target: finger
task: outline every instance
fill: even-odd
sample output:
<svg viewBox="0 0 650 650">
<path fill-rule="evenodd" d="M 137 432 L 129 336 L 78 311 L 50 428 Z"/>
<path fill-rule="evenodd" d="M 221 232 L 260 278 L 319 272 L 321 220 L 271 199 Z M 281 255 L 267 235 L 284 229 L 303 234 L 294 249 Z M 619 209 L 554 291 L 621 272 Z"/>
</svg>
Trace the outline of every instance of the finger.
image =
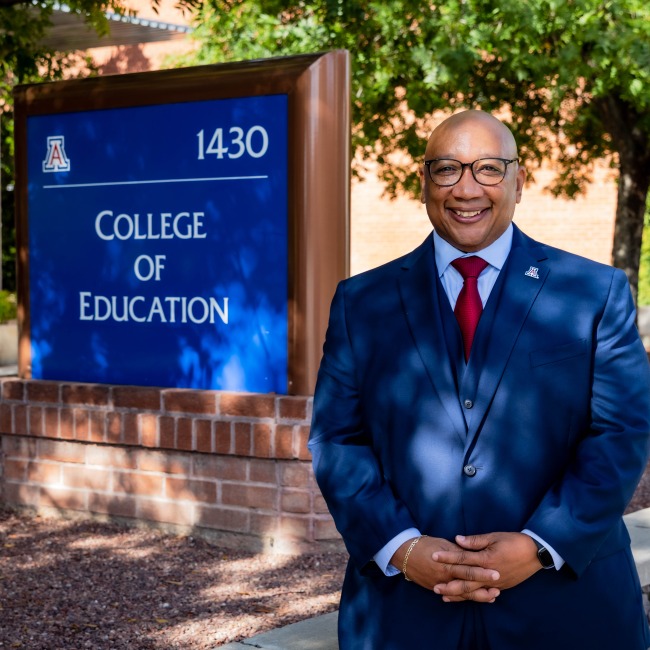
<svg viewBox="0 0 650 650">
<path fill-rule="evenodd" d="M 444 568 L 452 579 L 462 580 L 468 582 L 478 582 L 482 584 L 498 581 L 500 578 L 500 572 L 494 569 L 489 569 L 468 565 L 444 564 Z"/>
<path fill-rule="evenodd" d="M 443 596 L 442 598 L 443 602 L 461 602 L 469 600 L 482 603 L 494 603 L 496 599 L 500 594 L 499 590 L 495 588 L 480 588 L 472 592 L 468 592 L 458 596 Z"/>
<path fill-rule="evenodd" d="M 432 554 L 432 559 L 437 562 L 450 565 L 459 565 L 480 567 L 483 566 L 486 560 L 485 556 L 479 552 L 459 550 L 453 550 L 451 551 L 437 551 Z"/>
<path fill-rule="evenodd" d="M 495 587 L 489 587 L 482 582 L 461 580 L 453 580 L 446 583 L 442 583 L 435 585 L 433 591 L 440 595 L 450 597 L 462 597 L 465 599 L 472 599 L 471 594 L 476 591 L 482 589 L 498 589 Z"/>
<path fill-rule="evenodd" d="M 483 550 L 489 546 L 491 542 L 489 535 L 473 535 L 469 536 L 457 535 L 455 538 L 456 543 L 461 547 L 473 551 L 478 551 Z"/>
</svg>

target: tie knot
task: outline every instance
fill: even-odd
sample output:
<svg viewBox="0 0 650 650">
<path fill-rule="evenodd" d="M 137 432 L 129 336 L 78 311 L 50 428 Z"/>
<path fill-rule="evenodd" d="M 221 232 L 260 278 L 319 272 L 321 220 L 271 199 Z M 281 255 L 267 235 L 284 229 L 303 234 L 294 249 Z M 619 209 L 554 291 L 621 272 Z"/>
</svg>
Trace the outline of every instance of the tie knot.
<svg viewBox="0 0 650 650">
<path fill-rule="evenodd" d="M 451 263 L 454 268 L 461 274 L 464 280 L 470 277 L 477 278 L 480 274 L 489 264 L 483 259 L 477 256 L 466 257 L 458 258 Z"/>
</svg>

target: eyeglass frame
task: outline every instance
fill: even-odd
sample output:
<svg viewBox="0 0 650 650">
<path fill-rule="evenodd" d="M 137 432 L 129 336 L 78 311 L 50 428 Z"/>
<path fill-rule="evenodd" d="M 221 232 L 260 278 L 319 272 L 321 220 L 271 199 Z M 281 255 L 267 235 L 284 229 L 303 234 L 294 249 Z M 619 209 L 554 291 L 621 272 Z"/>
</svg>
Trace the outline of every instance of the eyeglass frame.
<svg viewBox="0 0 650 650">
<path fill-rule="evenodd" d="M 463 163 L 459 160 L 448 158 L 440 158 L 425 160 L 424 164 L 428 171 L 428 175 L 431 181 L 436 185 L 440 187 L 452 187 L 458 183 L 459 183 L 463 176 L 465 168 L 469 167 L 473 178 L 480 185 L 488 187 L 495 186 L 503 182 L 508 170 L 508 165 L 515 162 L 519 163 L 519 158 L 509 159 L 491 156 L 477 159 L 470 163 Z M 491 184 L 482 182 L 476 178 L 473 165 L 482 160 L 498 160 L 504 163 L 506 167 L 504 171 L 503 175 L 499 181 Z M 435 181 L 431 173 L 430 165 L 434 162 L 443 161 L 441 160 L 446 160 L 458 163 L 460 166 L 460 176 L 454 183 L 443 185 Z"/>
</svg>

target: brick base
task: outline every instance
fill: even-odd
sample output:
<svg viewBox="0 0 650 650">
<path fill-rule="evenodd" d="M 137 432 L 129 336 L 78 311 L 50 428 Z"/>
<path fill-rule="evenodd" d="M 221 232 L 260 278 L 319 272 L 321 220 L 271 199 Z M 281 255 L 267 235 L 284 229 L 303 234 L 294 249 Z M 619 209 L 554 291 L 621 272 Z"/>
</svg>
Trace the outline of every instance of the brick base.
<svg viewBox="0 0 650 650">
<path fill-rule="evenodd" d="M 256 551 L 283 552 L 318 552 L 342 549 L 342 543 L 316 485 L 306 445 L 311 414 L 311 398 L 117 386 L 113 386 L 4 379 L 0 386 L 0 500 L 10 506 L 27 507 L 43 512 L 107 517 L 135 523 L 146 522 Z"/>
</svg>

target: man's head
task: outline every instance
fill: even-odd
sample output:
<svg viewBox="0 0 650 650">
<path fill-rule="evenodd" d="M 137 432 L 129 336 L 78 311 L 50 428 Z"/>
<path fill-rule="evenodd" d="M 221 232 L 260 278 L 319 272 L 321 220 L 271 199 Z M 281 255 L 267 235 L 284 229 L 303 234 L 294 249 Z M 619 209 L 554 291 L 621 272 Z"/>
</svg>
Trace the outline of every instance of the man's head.
<svg viewBox="0 0 650 650">
<path fill-rule="evenodd" d="M 505 125 L 488 113 L 472 110 L 456 114 L 441 123 L 433 132 L 426 147 L 425 161 L 435 161 L 421 168 L 421 197 L 434 228 L 441 237 L 460 250 L 474 253 L 493 243 L 507 228 L 513 217 L 516 204 L 520 202 L 526 172 L 516 161 L 507 163 L 517 158 L 517 148 L 513 135 Z M 432 178 L 432 172 L 438 183 L 453 182 L 459 164 L 438 163 L 441 159 L 463 163 L 460 179 L 453 185 L 438 185 Z M 505 175 L 498 184 L 486 185 L 479 183 L 474 176 L 483 182 L 491 183 L 498 179 L 505 167 Z M 479 162 L 472 168 L 468 165 L 481 159 L 502 159 L 502 161 L 488 161 L 485 166 Z"/>
</svg>

